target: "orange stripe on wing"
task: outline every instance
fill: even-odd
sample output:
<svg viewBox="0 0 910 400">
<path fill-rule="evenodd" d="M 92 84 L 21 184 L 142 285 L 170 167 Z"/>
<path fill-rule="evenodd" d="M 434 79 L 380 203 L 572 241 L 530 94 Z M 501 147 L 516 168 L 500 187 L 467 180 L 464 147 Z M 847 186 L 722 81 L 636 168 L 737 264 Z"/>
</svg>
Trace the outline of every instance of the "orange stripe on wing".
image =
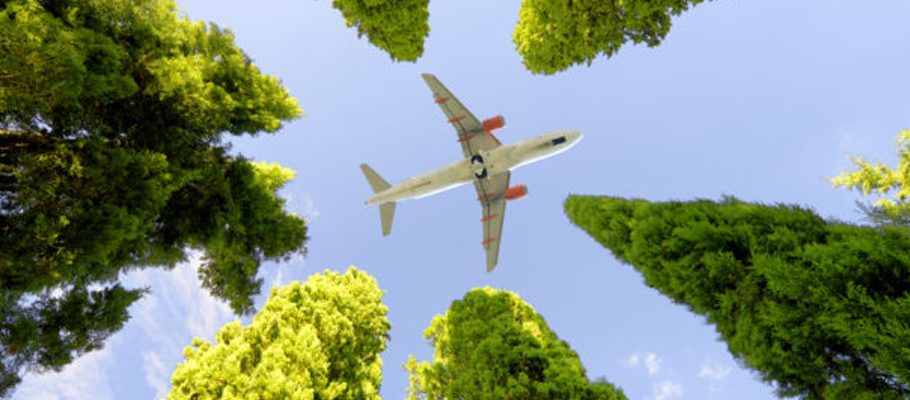
<svg viewBox="0 0 910 400">
<path fill-rule="evenodd" d="M 461 116 L 459 116 L 451 118 L 447 121 L 450 123 L 454 123 L 460 121 L 466 117 L 463 115 Z"/>
<path fill-rule="evenodd" d="M 451 98 L 447 97 L 442 97 L 435 100 L 436 103 L 442 103 L 447 101 Z"/>
<path fill-rule="evenodd" d="M 487 239 L 482 242 L 482 245 L 486 246 L 492 242 L 497 240 L 497 238 L 492 237 L 488 239 Z"/>
<path fill-rule="evenodd" d="M 481 220 L 481 222 L 485 222 L 494 219 L 500 215 L 498 214 L 489 214 L 491 215 L 484 216 Z"/>
</svg>

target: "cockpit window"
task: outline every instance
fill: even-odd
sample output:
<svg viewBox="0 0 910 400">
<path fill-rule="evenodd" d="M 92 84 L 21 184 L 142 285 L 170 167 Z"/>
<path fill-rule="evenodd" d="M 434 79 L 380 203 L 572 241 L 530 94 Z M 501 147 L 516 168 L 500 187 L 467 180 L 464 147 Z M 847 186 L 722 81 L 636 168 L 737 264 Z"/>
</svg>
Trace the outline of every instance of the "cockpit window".
<svg viewBox="0 0 910 400">
<path fill-rule="evenodd" d="M 562 144 L 566 142 L 566 140 L 565 136 L 561 136 L 551 140 L 552 145 L 554 145 L 554 146 Z"/>
</svg>

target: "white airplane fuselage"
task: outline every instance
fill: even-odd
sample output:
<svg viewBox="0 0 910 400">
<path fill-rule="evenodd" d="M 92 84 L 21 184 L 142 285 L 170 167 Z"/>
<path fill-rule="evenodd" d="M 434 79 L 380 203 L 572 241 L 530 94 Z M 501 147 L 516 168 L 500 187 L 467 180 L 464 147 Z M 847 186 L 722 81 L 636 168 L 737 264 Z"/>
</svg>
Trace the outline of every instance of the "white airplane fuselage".
<svg viewBox="0 0 910 400">
<path fill-rule="evenodd" d="M 561 153 L 576 144 L 583 136 L 578 130 L 559 130 L 511 144 L 505 144 L 488 151 L 480 151 L 475 155 L 430 172 L 415 176 L 374 195 L 367 200 L 366 204 L 380 204 L 424 197 L 442 192 L 468 183 L 475 179 L 481 179 L 525 165 Z"/>
</svg>

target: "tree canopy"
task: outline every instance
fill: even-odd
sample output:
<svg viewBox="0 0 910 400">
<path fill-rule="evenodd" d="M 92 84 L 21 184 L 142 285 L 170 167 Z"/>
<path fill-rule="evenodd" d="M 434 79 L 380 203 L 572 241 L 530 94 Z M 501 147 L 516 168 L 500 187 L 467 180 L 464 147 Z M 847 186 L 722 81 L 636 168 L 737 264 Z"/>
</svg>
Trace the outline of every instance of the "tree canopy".
<svg viewBox="0 0 910 400">
<path fill-rule="evenodd" d="M 477 288 L 467 293 L 462 300 L 456 300 L 445 314 L 436 316 L 425 333 L 435 350 L 432 362 L 418 362 L 414 356 L 410 357 L 405 367 L 410 373 L 409 399 L 625 399 L 623 392 L 605 381 L 590 382 L 576 353 L 550 329 L 541 316 L 515 293 L 487 288 Z"/>
<path fill-rule="evenodd" d="M 343 274 L 328 271 L 312 275 L 305 283 L 295 282 L 281 288 L 273 288 L 270 297 L 248 326 L 243 326 L 237 321 L 227 324 L 217 332 L 215 345 L 197 338 L 184 351 L 185 362 L 179 365 L 173 373 L 169 399 L 277 398 L 286 399 L 379 399 L 382 363 L 379 355 L 386 347 L 390 326 L 386 318 L 387 308 L 382 302 L 382 293 L 374 279 L 364 272 L 351 267 Z"/>
<path fill-rule="evenodd" d="M 732 354 L 747 366 L 757 371 L 765 381 L 774 382 L 780 395 L 808 398 L 897 399 L 910 395 L 910 296 L 910 238 L 904 230 L 888 227 L 879 229 L 827 222 L 809 210 L 794 206 L 748 204 L 729 197 L 720 203 L 703 200 L 687 202 L 672 201 L 660 203 L 611 197 L 570 196 L 564 205 L 569 218 L 622 261 L 640 270 L 647 284 L 713 323 Z"/>
<path fill-rule="evenodd" d="M 425 39 L 428 35 L 430 30 L 428 22 L 429 16 L 428 6 L 429 0 L 333 0 L 333 7 L 341 12 L 348 27 L 356 27 L 359 36 L 366 35 L 368 40 L 377 47 L 387 52 L 394 61 L 416 61 L 423 53 Z"/>
<path fill-rule="evenodd" d="M 525 66 L 534 73 L 552 74 L 584 62 L 590 64 L 598 55 L 613 56 L 626 42 L 644 43 L 651 47 L 659 45 L 670 29 L 673 17 L 705 0 L 623 0 L 587 1 L 522 0 L 518 23 L 513 35 L 513 40 Z"/>
<path fill-rule="evenodd" d="M 588 1 L 522 0 L 517 26 L 513 34 L 513 40 L 525 66 L 533 73 L 552 74 L 581 63 L 591 63 L 598 55 L 613 56 L 625 43 L 644 43 L 651 47 L 659 45 L 671 28 L 673 18 L 705 0 L 622 0 Z M 341 11 L 347 25 L 356 27 L 360 36 L 366 35 L 372 44 L 384 50 L 396 61 L 415 61 L 423 54 L 424 42 L 429 32 L 428 0 L 391 1 L 387 0 L 333 0 L 333 6 Z"/>
<path fill-rule="evenodd" d="M 276 165 L 253 163 L 241 156 L 229 154 L 221 138 L 224 133 L 239 135 L 276 131 L 303 112 L 275 77 L 263 74 L 235 44 L 231 31 L 178 16 L 172 0 L 76 0 L 70 1 L 0 0 L 0 314 L 0 396 L 17 383 L 20 370 L 59 369 L 77 355 L 97 348 L 128 319 L 127 307 L 144 293 L 141 289 L 127 289 L 115 284 L 121 272 L 141 266 L 171 266 L 185 259 L 187 248 L 201 249 L 205 255 L 200 275 L 206 288 L 229 303 L 236 312 L 249 312 L 262 282 L 255 277 L 261 261 L 283 259 L 304 249 L 306 225 L 302 218 L 284 210 L 284 201 L 275 194 L 294 172 Z M 75 321 L 85 322 L 79 330 Z"/>
<path fill-rule="evenodd" d="M 910 224 L 910 130 L 904 130 L 899 133 L 896 145 L 898 152 L 899 160 L 897 168 L 891 168 L 879 162 L 871 162 L 859 157 L 850 156 L 857 168 L 853 171 L 845 172 L 831 180 L 835 187 L 845 187 L 849 189 L 858 189 L 865 197 L 873 193 L 878 195 L 879 199 L 866 209 L 874 220 L 905 225 Z"/>
</svg>

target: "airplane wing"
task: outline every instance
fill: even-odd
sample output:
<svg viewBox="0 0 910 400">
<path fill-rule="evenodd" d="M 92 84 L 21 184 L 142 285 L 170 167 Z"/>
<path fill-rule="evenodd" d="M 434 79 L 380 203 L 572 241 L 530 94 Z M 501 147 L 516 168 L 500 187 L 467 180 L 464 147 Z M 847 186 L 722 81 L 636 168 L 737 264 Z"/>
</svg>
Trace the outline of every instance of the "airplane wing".
<svg viewBox="0 0 910 400">
<path fill-rule="evenodd" d="M 434 76 L 430 74 L 422 74 L 423 78 L 432 91 L 435 100 L 457 132 L 464 154 L 466 158 L 473 156 L 481 150 L 488 150 L 499 146 L 500 142 L 490 133 L 484 130 L 481 122 L 477 120 L 463 104 Z"/>
<path fill-rule="evenodd" d="M 483 211 L 483 245 L 486 251 L 487 272 L 491 272 L 497 264 L 506 203 L 507 199 L 503 198 L 503 194 L 508 187 L 511 173 L 507 171 L 491 176 L 487 179 L 475 179 L 474 182 Z"/>
</svg>

